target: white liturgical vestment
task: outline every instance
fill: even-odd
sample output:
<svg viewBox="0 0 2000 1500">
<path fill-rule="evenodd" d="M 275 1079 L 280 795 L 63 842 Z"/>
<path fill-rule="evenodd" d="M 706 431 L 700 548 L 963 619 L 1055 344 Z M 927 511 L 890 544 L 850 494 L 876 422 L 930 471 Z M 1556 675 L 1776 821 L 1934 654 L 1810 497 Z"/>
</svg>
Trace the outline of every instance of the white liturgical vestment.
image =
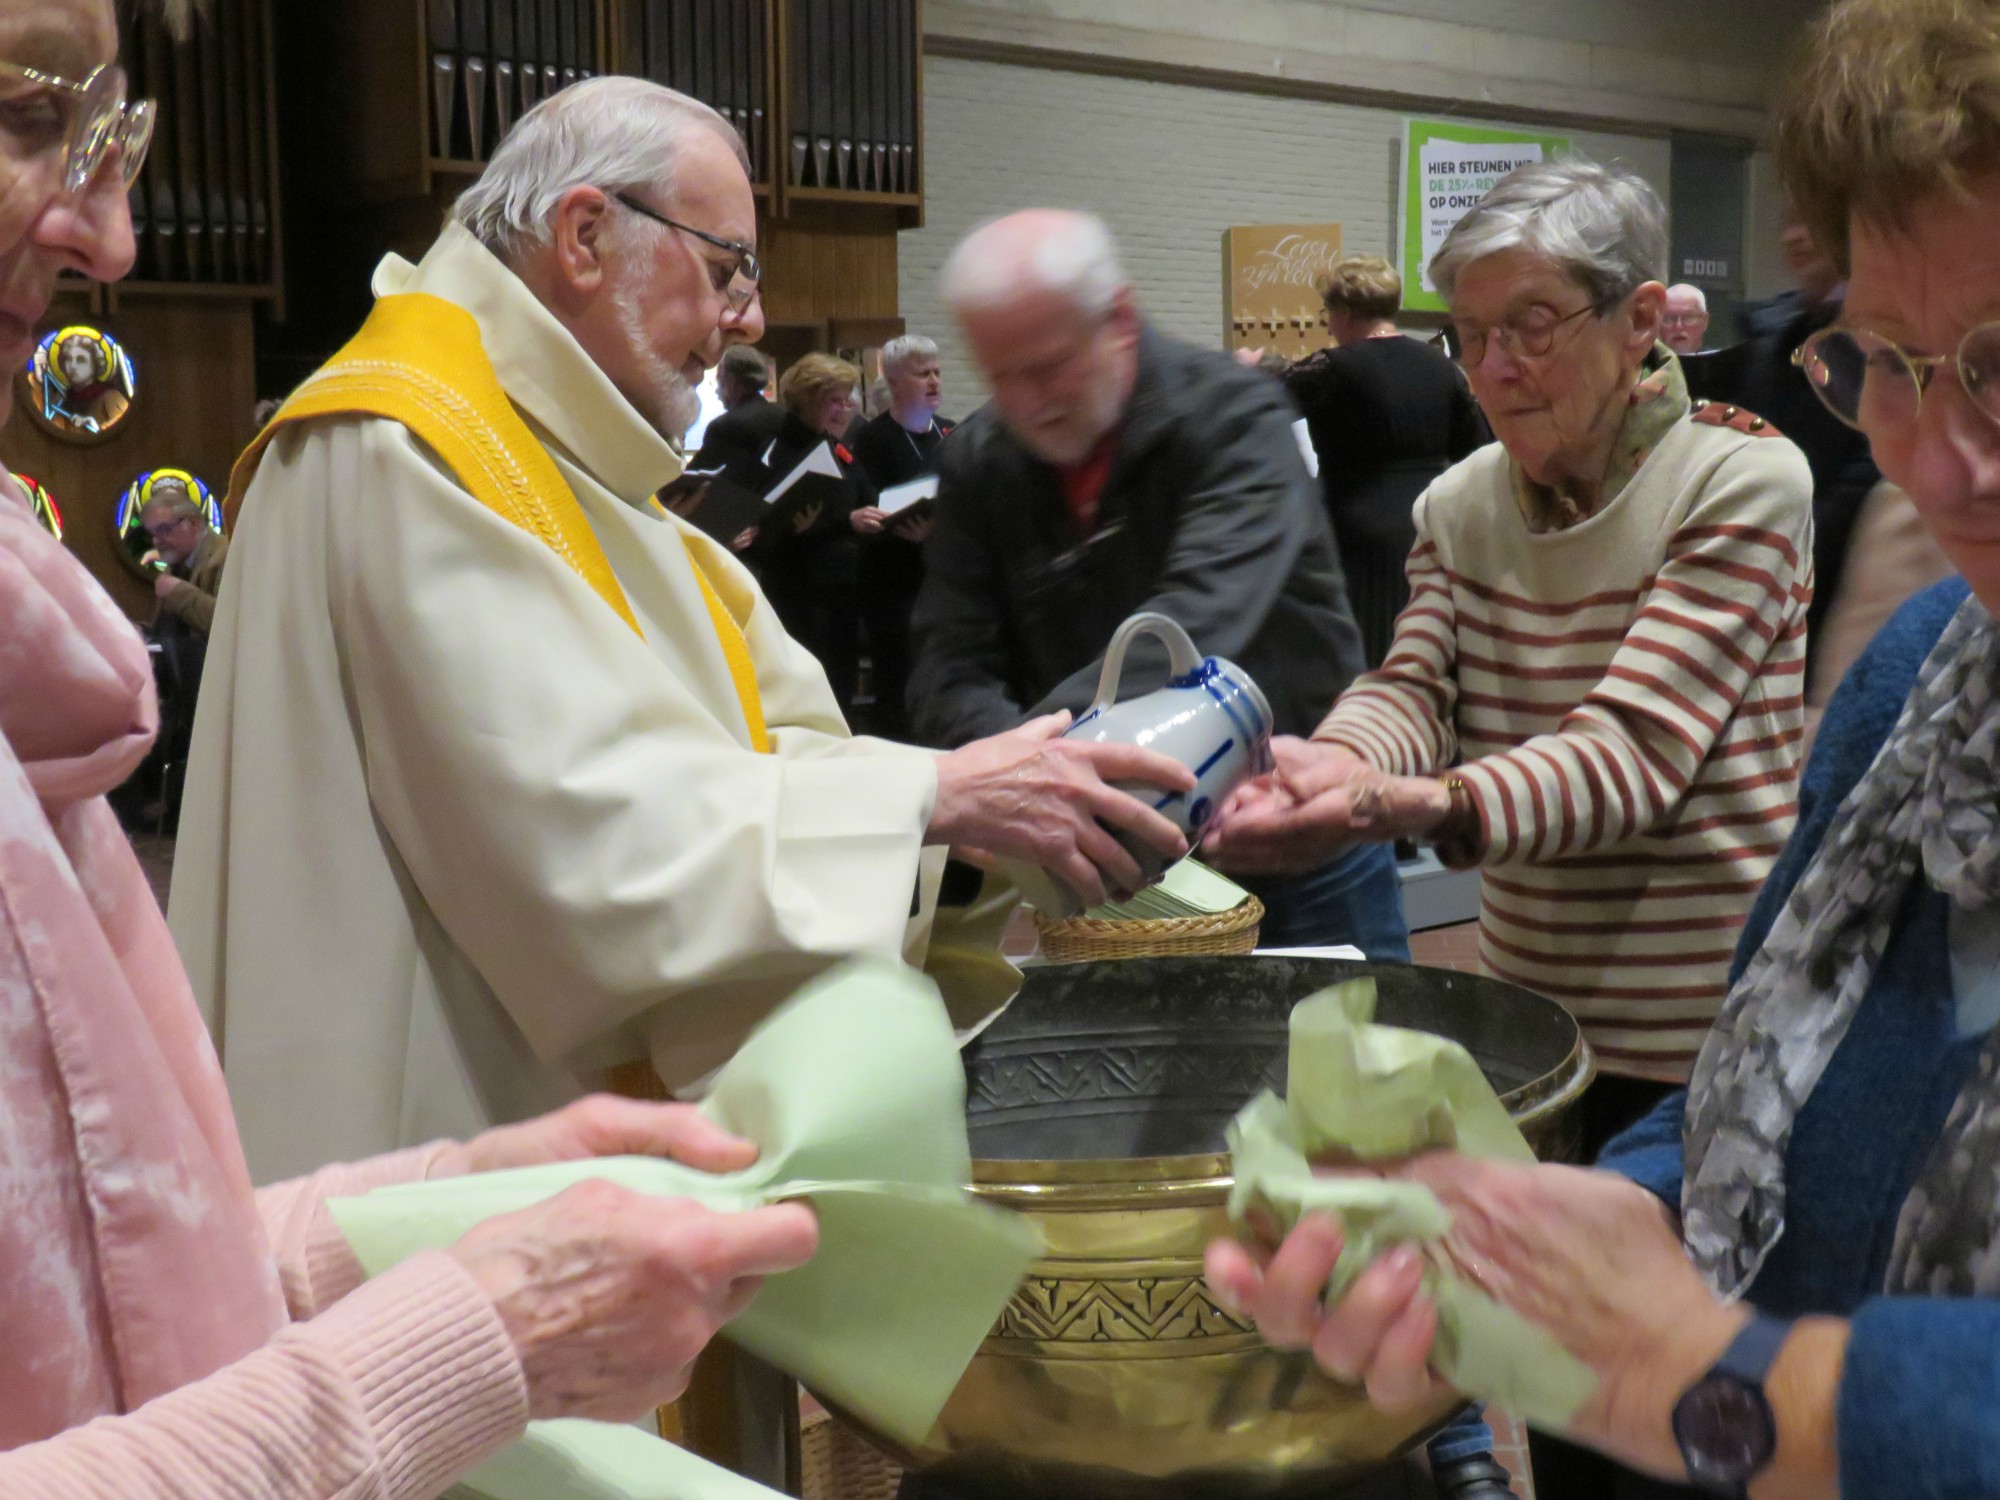
<svg viewBox="0 0 2000 1500">
<path fill-rule="evenodd" d="M 172 888 L 170 922 L 220 1051 L 258 1181 L 539 1113 L 599 1084 L 606 1066 L 649 1056 L 669 1085 L 685 1089 L 722 1063 L 757 1020 L 812 974 L 848 953 L 927 958 L 964 1029 L 1003 1005 L 1016 977 L 990 948 L 947 946 L 934 906 L 945 851 L 920 848 L 937 788 L 931 753 L 848 735 L 824 675 L 726 551 L 649 502 L 681 461 L 517 278 L 469 234 L 452 225 L 416 267 L 392 255 L 376 273 L 376 293 L 427 292 L 471 313 L 500 382 L 571 488 L 642 630 L 638 636 L 553 548 L 482 504 L 402 425 L 378 418 L 323 419 L 278 434 L 244 499 L 206 661 Z M 688 552 L 738 600 L 775 753 L 758 755 Z"/>
</svg>

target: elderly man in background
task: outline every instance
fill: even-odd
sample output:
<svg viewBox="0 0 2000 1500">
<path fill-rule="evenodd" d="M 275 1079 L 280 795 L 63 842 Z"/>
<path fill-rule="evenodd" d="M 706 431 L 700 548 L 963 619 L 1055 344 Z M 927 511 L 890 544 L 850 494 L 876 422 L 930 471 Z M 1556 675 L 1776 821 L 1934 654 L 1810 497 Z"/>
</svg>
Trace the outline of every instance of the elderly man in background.
<svg viewBox="0 0 2000 1500">
<path fill-rule="evenodd" d="M 1809 476 L 1800 454 L 1758 418 L 1690 405 L 1675 356 L 1661 342 L 1665 216 L 1654 190 L 1629 172 L 1573 160 L 1517 168 L 1457 224 L 1430 267 L 1455 323 L 1469 380 L 1498 440 L 1446 472 L 1417 502 L 1411 597 L 1385 664 L 1345 693 L 1308 741 L 1280 742 L 1276 777 L 1237 794 L 1208 835 L 1209 853 L 1226 868 L 1283 869 L 1310 865 L 1357 839 L 1426 838 L 1453 866 L 1482 866 L 1479 954 L 1487 971 L 1563 1002 L 1581 1019 L 1604 1073 L 1586 1104 L 1586 1132 L 1601 1142 L 1684 1078 L 1723 998 L 1733 943 L 1795 820 L 1812 529 Z"/>
<path fill-rule="evenodd" d="M 1236 662 L 1260 684 L 1282 733 L 1305 730 L 1361 667 L 1361 650 L 1327 516 L 1292 429 L 1299 416 L 1275 381 L 1225 355 L 1167 338 L 1145 325 L 1107 227 L 1093 216 L 1036 208 L 984 225 L 959 244 L 945 270 L 944 289 L 994 397 L 960 427 L 940 454 L 937 518 L 913 625 L 917 656 L 909 693 L 916 733 L 928 744 L 959 745 L 1056 710 L 1080 710 L 1092 700 L 1110 637 L 1129 614 L 1152 610 L 1178 621 L 1201 650 Z M 1408 957 L 1395 864 L 1388 849 L 1358 845 L 1295 877 L 1255 884 L 1268 910 L 1264 936 L 1272 944 L 1355 942 L 1374 957 Z M 1163 652 L 1135 649 L 1123 680 L 1128 695 L 1158 687 L 1168 671 Z"/>
<path fill-rule="evenodd" d="M 1691 355 L 1703 352 L 1709 321 L 1709 314 L 1704 291 L 1688 282 L 1667 287 L 1662 322 L 1662 341 L 1678 355 Z"/>
<path fill-rule="evenodd" d="M 626 1064 L 679 1090 L 698 1083 L 786 994 L 845 954 L 874 953 L 928 964 L 962 1026 L 975 1026 L 1009 996 L 1016 978 L 995 953 L 999 902 L 940 910 L 938 892 L 953 845 L 1036 861 L 1097 892 L 1136 885 L 1140 872 L 1104 823 L 1174 853 L 1184 844 L 1165 820 L 1106 780 L 1189 786 L 1186 769 L 1157 755 L 1094 752 L 1058 739 L 1060 717 L 943 756 L 848 736 L 825 680 L 729 553 L 658 507 L 703 369 L 761 331 L 751 187 L 735 132 L 706 106 L 642 80 L 607 76 L 563 90 L 517 122 L 421 264 L 384 260 L 375 311 L 352 343 L 298 391 L 238 468 L 240 573 L 218 612 L 173 894 L 172 926 L 223 1054 L 253 1166 L 261 1175 L 524 1117 Z"/>
<path fill-rule="evenodd" d="M 725 411 L 708 424 L 692 467 L 706 471 L 732 464 L 748 467 L 759 465 L 784 423 L 784 409 L 764 394 L 771 379 L 771 364 L 761 352 L 741 342 L 727 347 L 717 368 L 717 393 Z"/>
<path fill-rule="evenodd" d="M 211 526 L 200 505 L 177 479 L 161 478 L 141 514 L 141 524 L 153 544 L 153 552 L 166 569 L 155 578 L 155 591 L 163 614 L 178 620 L 192 632 L 205 636 L 211 628 L 228 548 L 228 539 Z"/>
<path fill-rule="evenodd" d="M 904 740 L 911 736 L 905 700 L 911 668 L 910 620 L 923 577 L 923 548 L 933 525 L 927 508 L 920 513 L 888 520 L 880 532 L 862 539 L 860 605 L 871 665 L 876 732 Z M 922 335 L 907 334 L 883 346 L 880 359 L 889 405 L 855 433 L 852 448 L 862 473 L 877 492 L 935 473 L 939 449 L 956 424 L 938 414 L 942 397 L 941 365 L 936 342 Z"/>
</svg>

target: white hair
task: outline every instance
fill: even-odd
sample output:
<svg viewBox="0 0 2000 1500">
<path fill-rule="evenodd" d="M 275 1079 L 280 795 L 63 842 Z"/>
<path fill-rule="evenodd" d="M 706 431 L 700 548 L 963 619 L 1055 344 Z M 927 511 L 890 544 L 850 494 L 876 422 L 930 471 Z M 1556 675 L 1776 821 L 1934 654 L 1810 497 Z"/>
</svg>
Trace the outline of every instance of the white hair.
<svg viewBox="0 0 2000 1500">
<path fill-rule="evenodd" d="M 456 200 L 451 216 L 504 261 L 533 245 L 549 243 L 549 217 L 563 195 L 579 186 L 594 186 L 607 191 L 653 188 L 671 205 L 679 154 L 690 129 L 709 129 L 725 139 L 748 172 L 748 158 L 734 128 L 708 105 L 644 79 L 612 74 L 579 82 L 542 101 L 520 119 L 498 145 L 481 177 Z"/>
<path fill-rule="evenodd" d="M 939 346 L 929 337 L 916 334 L 905 334 L 890 341 L 881 348 L 880 365 L 884 375 L 901 375 L 909 365 L 922 360 L 936 360 L 939 356 Z"/>
<path fill-rule="evenodd" d="M 1691 297 L 1702 312 L 1708 311 L 1705 294 L 1701 288 L 1689 283 L 1679 283 L 1666 288 L 1669 299 L 1679 294 Z"/>
<path fill-rule="evenodd" d="M 1120 291 L 1129 286 L 1113 235 L 1102 219 L 1089 213 L 1030 210 L 1027 216 L 1015 215 L 988 222 L 972 230 L 955 248 L 942 273 L 945 300 L 957 311 L 1003 303 L 1026 292 L 1047 292 L 1062 296 L 1090 318 L 1109 313 Z"/>
<path fill-rule="evenodd" d="M 1458 274 L 1470 263 L 1503 251 L 1520 250 L 1546 257 L 1563 268 L 1602 310 L 1617 304 L 1642 284 L 1663 279 L 1668 253 L 1664 208 L 1654 188 L 1631 171 L 1574 158 L 1522 165 L 1505 175 L 1449 232 L 1429 266 L 1430 279 L 1449 303 Z"/>
</svg>

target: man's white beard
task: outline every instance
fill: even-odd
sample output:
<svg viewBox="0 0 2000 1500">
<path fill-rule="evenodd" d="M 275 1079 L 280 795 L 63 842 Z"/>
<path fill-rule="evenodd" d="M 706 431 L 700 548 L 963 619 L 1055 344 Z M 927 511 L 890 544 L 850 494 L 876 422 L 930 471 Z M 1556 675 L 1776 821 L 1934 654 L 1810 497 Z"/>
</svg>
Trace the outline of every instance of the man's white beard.
<svg viewBox="0 0 2000 1500">
<path fill-rule="evenodd" d="M 627 393 L 644 419 L 677 448 L 701 411 L 699 394 L 680 373 L 663 358 L 644 335 L 642 314 L 636 292 L 626 284 L 612 288 L 613 306 L 631 358 L 640 371 L 646 387 L 642 393 Z"/>
</svg>

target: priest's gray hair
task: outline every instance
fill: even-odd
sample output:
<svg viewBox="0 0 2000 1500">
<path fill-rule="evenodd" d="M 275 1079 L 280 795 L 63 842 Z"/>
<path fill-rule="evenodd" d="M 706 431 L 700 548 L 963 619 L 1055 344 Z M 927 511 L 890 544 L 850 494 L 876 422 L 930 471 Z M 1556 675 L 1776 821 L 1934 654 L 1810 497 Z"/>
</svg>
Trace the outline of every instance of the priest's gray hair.
<svg viewBox="0 0 2000 1500">
<path fill-rule="evenodd" d="M 911 364 L 925 360 L 936 360 L 939 356 L 938 345 L 929 337 L 918 334 L 906 334 L 890 341 L 881 348 L 880 365 L 884 375 L 899 375 Z"/>
<path fill-rule="evenodd" d="M 1473 262 L 1503 251 L 1518 250 L 1545 257 L 1559 265 L 1591 298 L 1594 308 L 1609 309 L 1645 283 L 1663 279 L 1669 255 L 1664 211 L 1659 195 L 1644 179 L 1625 169 L 1573 157 L 1521 166 L 1508 173 L 1451 229 L 1430 264 L 1430 278 L 1448 304 L 1460 272 Z"/>
<path fill-rule="evenodd" d="M 1105 222 L 1094 214 L 1062 210 L 1030 209 L 982 224 L 962 239 L 945 266 L 942 277 L 945 299 L 957 312 L 1003 304 L 1029 292 L 1051 292 L 1066 298 L 1088 317 L 1100 317 L 1110 311 L 1119 293 L 1129 285 L 1114 238 Z"/>
<path fill-rule="evenodd" d="M 455 201 L 451 216 L 504 261 L 551 238 L 549 219 L 561 197 L 578 186 L 594 186 L 605 191 L 652 190 L 663 208 L 673 205 L 677 160 L 689 130 L 708 129 L 725 138 L 748 173 L 748 159 L 738 133 L 719 113 L 692 98 L 643 79 L 618 75 L 589 79 L 564 88 L 522 116 L 496 148 L 482 176 Z"/>
</svg>

